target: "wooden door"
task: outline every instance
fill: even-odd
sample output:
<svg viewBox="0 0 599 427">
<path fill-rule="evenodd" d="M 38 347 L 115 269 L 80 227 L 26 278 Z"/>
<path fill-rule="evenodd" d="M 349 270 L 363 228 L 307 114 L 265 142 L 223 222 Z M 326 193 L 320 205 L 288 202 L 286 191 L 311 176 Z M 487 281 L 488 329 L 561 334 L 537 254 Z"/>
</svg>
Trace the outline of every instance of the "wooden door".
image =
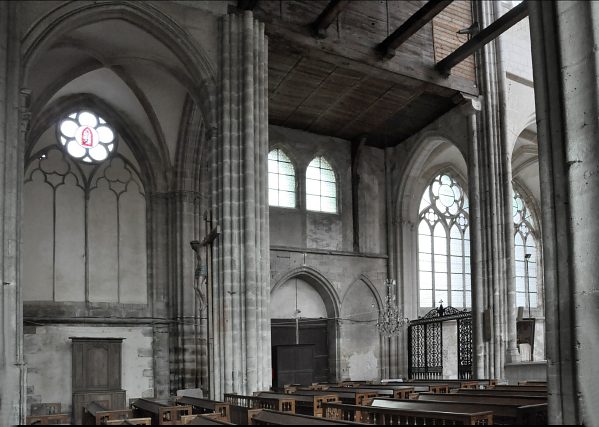
<svg viewBox="0 0 599 427">
<path fill-rule="evenodd" d="M 296 326 L 295 319 L 271 319 L 271 343 L 272 347 L 283 345 L 292 345 L 296 344 L 305 345 L 313 345 L 313 382 L 329 382 L 329 342 L 327 321 L 320 319 L 299 319 L 299 335 L 296 340 Z M 273 378 L 273 385 L 275 382 Z"/>
</svg>

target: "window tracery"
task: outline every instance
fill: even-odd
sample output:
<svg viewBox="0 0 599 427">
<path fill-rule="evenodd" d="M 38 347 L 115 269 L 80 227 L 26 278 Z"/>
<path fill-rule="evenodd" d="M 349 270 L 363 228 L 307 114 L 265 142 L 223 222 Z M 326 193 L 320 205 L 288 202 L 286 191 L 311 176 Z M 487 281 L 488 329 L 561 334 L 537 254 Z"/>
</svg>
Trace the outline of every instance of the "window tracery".
<svg viewBox="0 0 599 427">
<path fill-rule="evenodd" d="M 57 126 L 58 139 L 61 144 L 69 155 L 76 159 L 81 160 L 87 163 L 94 163 L 103 161 L 113 152 L 115 144 L 115 133 L 111 126 L 102 118 L 98 115 L 90 111 L 84 110 L 79 112 L 71 113 L 60 121 Z"/>
<path fill-rule="evenodd" d="M 537 266 L 536 233 L 534 220 L 520 193 L 514 189 L 513 196 L 513 209 L 514 231 L 516 287 L 516 305 L 520 307 L 531 308 L 537 308 Z"/>
<path fill-rule="evenodd" d="M 424 191 L 420 202 L 418 236 L 419 308 L 436 307 L 441 300 L 446 305 L 457 307 L 471 307 L 470 239 L 469 232 L 468 200 L 462 188 L 454 178 L 447 174 L 438 174 Z"/>
</svg>

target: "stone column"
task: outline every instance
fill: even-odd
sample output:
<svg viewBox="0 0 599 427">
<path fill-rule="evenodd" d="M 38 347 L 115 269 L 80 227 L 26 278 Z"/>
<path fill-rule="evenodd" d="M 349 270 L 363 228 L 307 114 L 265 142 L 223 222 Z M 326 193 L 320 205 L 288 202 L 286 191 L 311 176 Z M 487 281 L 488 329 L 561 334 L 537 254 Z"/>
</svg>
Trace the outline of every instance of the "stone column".
<svg viewBox="0 0 599 427">
<path fill-rule="evenodd" d="M 168 227 L 168 197 L 161 193 L 149 194 L 149 208 L 152 213 L 151 218 L 151 229 L 153 233 L 149 234 L 148 244 L 151 248 L 151 262 L 149 271 L 148 282 L 151 286 L 150 292 L 152 315 L 153 319 L 168 319 L 169 312 L 167 305 L 170 295 L 168 286 L 169 278 L 165 260 L 168 260 L 168 241 L 170 237 Z M 169 331 L 168 323 L 154 324 L 153 331 L 153 365 L 154 393 L 156 397 L 164 398 L 169 396 L 171 390 L 170 385 L 171 374 L 170 370 Z"/>
<path fill-rule="evenodd" d="M 477 60 L 480 70 L 481 110 L 478 116 L 478 140 L 475 154 L 470 152 L 470 157 L 477 156 L 478 170 L 474 171 L 470 164 L 470 174 L 479 182 L 470 184 L 470 189 L 478 193 L 470 193 L 470 198 L 479 198 L 479 221 L 476 232 L 480 232 L 479 242 L 472 241 L 471 250 L 474 257 L 481 257 L 478 261 L 474 260 L 480 268 L 478 274 L 480 282 L 476 282 L 477 277 L 473 276 L 473 287 L 477 288 L 472 297 L 477 298 L 478 310 L 482 310 L 482 319 L 474 319 L 475 337 L 481 338 L 475 329 L 483 329 L 483 342 L 482 349 L 480 342 L 474 342 L 478 368 L 485 367 L 476 374 L 494 378 L 504 378 L 504 363 L 519 361 L 516 338 L 515 292 L 513 256 L 511 204 L 511 165 L 504 122 L 501 110 L 504 100 L 501 95 L 503 74 L 498 64 L 499 56 L 497 49 L 497 41 L 492 41 L 483 47 L 477 54 Z M 486 27 L 496 19 L 496 12 L 492 1 L 475 2 L 475 12 L 482 27 Z"/>
<path fill-rule="evenodd" d="M 599 234 L 599 144 L 597 138 L 599 131 L 599 73 L 597 67 L 599 63 L 599 3 L 583 1 L 553 2 L 533 1 L 529 4 L 539 150 L 542 212 L 546 324 L 549 397 L 549 419 L 551 423 L 599 425 L 599 395 L 597 391 L 599 340 Z"/>
<path fill-rule="evenodd" d="M 473 378 L 486 378 L 488 370 L 483 330 L 484 326 L 485 294 L 483 287 L 483 262 L 481 218 L 480 191 L 479 140 L 478 117 L 482 105 L 477 101 L 472 101 L 462 107 L 462 112 L 466 117 L 468 129 L 468 176 L 469 208 L 471 255 L 471 286 L 472 292 L 473 340 L 472 347 L 473 351 L 472 368 Z"/>
<path fill-rule="evenodd" d="M 20 61 L 17 17 L 16 10 L 17 4 L 12 2 L 0 2 L 0 281 L 0 425 L 6 426 L 25 423 L 25 371 L 22 342 L 23 333 L 22 324 L 22 304 L 20 274 L 20 239 L 21 191 L 23 178 L 24 156 L 24 137 L 28 124 L 29 115 L 27 111 L 29 98 L 25 92 L 19 93 L 20 81 Z"/>
<path fill-rule="evenodd" d="M 264 24 L 256 21 L 250 11 L 225 16 L 221 24 L 218 90 L 218 130 L 216 143 L 213 147 L 213 205 L 214 219 L 221 228 L 221 234 L 214 244 L 211 337 L 214 341 L 214 350 L 211 354 L 214 380 L 211 396 L 219 398 L 225 392 L 250 393 L 260 389 L 268 389 L 271 384 L 271 362 L 269 301 L 270 295 L 269 258 L 269 228 L 267 182 L 268 129 L 267 104 L 267 45 L 264 33 Z"/>
</svg>

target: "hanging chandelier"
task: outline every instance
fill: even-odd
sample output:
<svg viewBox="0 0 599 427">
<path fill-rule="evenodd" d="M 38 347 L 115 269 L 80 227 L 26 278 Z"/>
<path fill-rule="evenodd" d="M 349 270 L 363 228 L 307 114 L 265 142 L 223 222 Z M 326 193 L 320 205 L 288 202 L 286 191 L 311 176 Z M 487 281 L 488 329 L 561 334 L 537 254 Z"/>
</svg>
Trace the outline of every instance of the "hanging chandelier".
<svg viewBox="0 0 599 427">
<path fill-rule="evenodd" d="M 394 288 L 395 288 L 396 281 L 392 279 L 386 279 L 385 283 L 387 287 L 387 292 L 384 309 L 380 314 L 377 323 L 377 327 L 381 335 L 389 337 L 399 335 L 402 329 L 409 321 L 407 318 L 403 317 L 403 313 L 399 308 L 396 301 Z"/>
</svg>

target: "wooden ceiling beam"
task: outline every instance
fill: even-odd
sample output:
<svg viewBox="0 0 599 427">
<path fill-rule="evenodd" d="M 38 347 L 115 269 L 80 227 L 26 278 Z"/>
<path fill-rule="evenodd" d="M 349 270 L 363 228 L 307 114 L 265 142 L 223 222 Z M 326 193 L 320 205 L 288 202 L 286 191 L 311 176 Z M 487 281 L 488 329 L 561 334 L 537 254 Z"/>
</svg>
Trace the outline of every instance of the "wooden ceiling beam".
<svg viewBox="0 0 599 427">
<path fill-rule="evenodd" d="M 349 4 L 350 0 L 331 0 L 327 6 L 314 22 L 311 24 L 311 28 L 314 35 L 319 38 L 327 38 L 326 30 L 338 16 L 343 9 Z"/>
<path fill-rule="evenodd" d="M 436 65 L 436 69 L 444 76 L 449 76 L 451 69 L 485 45 L 499 36 L 521 20 L 528 16 L 529 13 L 527 0 L 525 0 L 510 10 L 470 39 Z"/>
<path fill-rule="evenodd" d="M 258 2 L 258 0 L 238 0 L 237 8 L 240 10 L 253 10 L 256 6 Z"/>
<path fill-rule="evenodd" d="M 405 42 L 414 34 L 430 21 L 443 10 L 452 3 L 452 0 L 431 0 L 417 11 L 409 18 L 396 30 L 377 46 L 376 50 L 381 53 L 384 59 L 391 59 L 395 54 L 395 50 L 401 46 Z"/>
</svg>

